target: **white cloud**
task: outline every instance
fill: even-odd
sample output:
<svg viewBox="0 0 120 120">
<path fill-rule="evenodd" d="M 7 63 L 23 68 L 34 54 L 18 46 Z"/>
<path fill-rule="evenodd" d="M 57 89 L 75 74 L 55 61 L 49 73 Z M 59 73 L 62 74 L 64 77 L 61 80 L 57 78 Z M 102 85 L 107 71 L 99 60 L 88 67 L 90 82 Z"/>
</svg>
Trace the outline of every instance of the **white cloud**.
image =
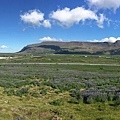
<svg viewBox="0 0 120 120">
<path fill-rule="evenodd" d="M 41 12 L 41 11 L 34 9 L 36 10 L 29 10 L 28 12 L 21 15 L 20 16 L 21 20 L 25 23 L 35 26 L 39 26 L 37 27 L 41 26 L 44 26 L 46 28 L 51 28 L 51 25 L 49 20 L 45 20 L 44 17 L 44 13 Z M 23 29 L 24 32 L 26 29 Z"/>
<path fill-rule="evenodd" d="M 41 11 L 34 9 L 36 10 L 30 10 L 26 13 L 22 15 L 20 15 L 22 21 L 29 24 L 37 26 L 40 26 L 41 25 L 41 21 L 45 20 L 44 19 L 44 13 L 40 12 Z"/>
<path fill-rule="evenodd" d="M 99 9 L 103 8 L 104 9 L 113 9 L 115 12 L 117 8 L 118 9 L 120 6 L 120 0 L 87 0 L 90 7 L 94 7 L 93 6 Z"/>
<path fill-rule="evenodd" d="M 49 20 L 44 20 L 43 22 L 43 26 L 47 28 L 51 28 L 51 24 Z"/>
<path fill-rule="evenodd" d="M 105 17 L 104 14 L 100 14 L 99 16 L 100 16 L 98 20 L 97 19 L 98 27 L 103 28 L 104 28 L 103 23 L 104 25 L 104 21 L 109 21 L 108 18 Z"/>
<path fill-rule="evenodd" d="M 108 37 L 110 38 L 105 38 L 100 41 L 103 42 L 110 42 L 114 43 L 115 42 L 118 40 L 120 40 L 120 37 L 117 38 L 113 37 Z"/>
<path fill-rule="evenodd" d="M 114 38 L 116 37 L 110 37 L 108 38 L 104 38 L 100 40 L 94 39 L 96 40 L 90 40 L 90 42 L 109 42 L 113 43 L 117 41 L 118 40 L 120 40 L 120 37 Z"/>
<path fill-rule="evenodd" d="M 41 38 L 38 40 L 43 41 L 64 41 L 62 39 L 52 38 L 48 36 L 46 37 Z"/>
<path fill-rule="evenodd" d="M 100 14 L 100 18 L 94 11 L 88 9 L 88 10 L 82 7 L 78 7 L 71 10 L 69 9 L 71 8 L 67 8 L 67 7 L 61 10 L 59 8 L 57 11 L 53 11 L 49 16 L 50 16 L 50 18 L 54 19 L 57 23 L 58 24 L 65 27 L 70 27 L 74 24 L 79 24 L 79 22 L 83 21 L 81 22 L 85 22 L 87 20 L 92 20 L 97 22 L 98 26 L 98 27 L 103 28 L 103 24 L 106 19 L 106 17 L 102 14 Z"/>
<path fill-rule="evenodd" d="M 3 45 L 1 46 L 0 47 L 2 49 L 4 49 L 9 48 L 7 46 Z"/>
<path fill-rule="evenodd" d="M 116 37 L 109 37 L 107 38 L 107 37 L 100 40 L 96 39 L 92 40 L 87 40 L 85 41 L 92 42 L 109 42 L 113 43 L 117 41 L 118 40 L 120 40 L 120 37 L 114 38 Z M 47 36 L 47 37 L 40 38 L 39 40 L 42 41 L 68 41 L 68 40 L 66 40 L 60 39 L 62 38 L 59 39 L 52 37 Z M 69 41 L 69 42 L 72 41 L 81 41 L 79 40 L 69 40 Z M 84 42 L 83 40 L 82 42 Z"/>
</svg>

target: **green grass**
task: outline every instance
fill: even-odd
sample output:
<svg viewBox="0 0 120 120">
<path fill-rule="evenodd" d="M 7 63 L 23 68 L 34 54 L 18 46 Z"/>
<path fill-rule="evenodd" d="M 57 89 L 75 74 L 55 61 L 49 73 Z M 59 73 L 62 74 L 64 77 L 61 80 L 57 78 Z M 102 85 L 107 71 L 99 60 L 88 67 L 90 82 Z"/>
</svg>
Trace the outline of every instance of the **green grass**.
<svg viewBox="0 0 120 120">
<path fill-rule="evenodd" d="M 81 104 L 83 103 L 76 104 L 68 103 L 69 95 L 68 93 L 62 93 L 58 95 L 57 95 L 53 93 L 46 95 L 48 96 L 43 96 L 40 98 L 34 98 L 30 96 L 23 97 L 21 98 L 13 96 L 0 95 L 0 97 L 4 98 L 1 100 L 0 101 L 1 106 L 0 107 L 0 119 L 3 120 L 12 120 L 19 117 L 24 118 L 28 120 L 48 120 L 54 116 L 55 115 L 57 115 L 62 118 L 66 120 L 95 120 L 99 119 L 108 120 L 119 120 L 120 114 L 119 116 L 120 108 L 120 107 L 117 107 L 111 106 L 107 103 L 87 104 Z M 54 101 L 60 99 L 62 98 L 62 104 L 54 105 L 48 104 L 52 101 Z"/>
<path fill-rule="evenodd" d="M 60 54 L 55 55 L 51 54 L 52 55 L 45 55 L 39 54 L 41 55 L 34 56 L 31 54 L 4 54 L 6 55 L 2 54 L 0 56 L 9 56 L 7 57 L 13 56 L 13 59 L 1 60 L 0 61 L 1 62 L 15 62 L 17 63 L 22 62 L 20 63 L 25 62 L 41 62 L 56 63 L 65 63 L 63 62 L 67 63 L 65 62 L 70 63 L 70 62 L 73 63 L 71 62 L 82 63 L 92 63 L 96 64 L 94 63 L 109 64 L 120 64 L 120 56 L 114 55 L 100 55 L 102 56 L 98 55 L 100 56 L 96 55 L 58 55 Z"/>
<path fill-rule="evenodd" d="M 108 92 L 110 90 L 120 91 L 120 66 L 106 66 L 98 65 L 94 66 L 86 65 L 61 65 L 57 64 L 51 65 L 40 65 L 14 64 L 1 64 L 0 67 L 0 120 L 52 120 L 53 116 L 57 116 L 65 120 L 119 120 L 120 116 L 120 106 L 119 101 L 114 101 L 98 102 L 94 102 L 90 104 L 86 104 L 81 100 L 77 99 L 76 96 L 77 94 L 79 96 L 81 91 L 88 90 L 88 92 L 91 88 L 104 90 L 104 92 Z M 27 57 L 25 58 L 19 57 L 15 60 L 9 60 L 4 62 L 34 62 L 48 62 L 47 60 L 54 59 L 49 62 L 55 61 L 55 63 L 59 61 L 60 62 L 77 62 L 81 60 L 82 62 L 91 63 L 109 63 L 114 64 L 119 63 L 120 56 L 109 56 L 113 59 L 109 60 L 104 56 L 101 58 L 94 56 L 88 56 L 87 58 L 78 55 L 74 56 L 72 55 L 68 55 L 65 60 L 63 58 L 66 56 L 62 55 L 50 55 L 48 56 L 44 56 L 37 58 L 31 58 Z M 78 92 L 72 96 L 73 91 Z M 70 59 L 70 61 L 67 60 Z"/>
</svg>

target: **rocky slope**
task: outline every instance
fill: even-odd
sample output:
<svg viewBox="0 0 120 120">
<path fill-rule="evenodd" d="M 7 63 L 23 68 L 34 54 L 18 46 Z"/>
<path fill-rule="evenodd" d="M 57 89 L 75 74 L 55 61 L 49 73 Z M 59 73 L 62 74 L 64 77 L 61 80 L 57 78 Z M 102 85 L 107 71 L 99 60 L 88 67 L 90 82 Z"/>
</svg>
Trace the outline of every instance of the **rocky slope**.
<svg viewBox="0 0 120 120">
<path fill-rule="evenodd" d="M 119 40 L 114 43 L 104 42 L 79 42 L 75 41 L 71 42 L 43 42 L 42 43 L 29 45 L 23 48 L 20 52 L 20 53 L 24 53 L 39 54 L 43 54 L 47 53 L 47 54 L 51 53 L 58 54 L 113 54 L 120 55 L 120 40 Z"/>
</svg>

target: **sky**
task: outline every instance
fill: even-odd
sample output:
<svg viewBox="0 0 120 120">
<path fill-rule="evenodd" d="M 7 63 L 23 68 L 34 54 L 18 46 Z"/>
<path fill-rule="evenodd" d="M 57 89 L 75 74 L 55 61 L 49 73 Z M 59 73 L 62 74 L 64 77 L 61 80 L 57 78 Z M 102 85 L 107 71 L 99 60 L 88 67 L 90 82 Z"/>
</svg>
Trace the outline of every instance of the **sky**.
<svg viewBox="0 0 120 120">
<path fill-rule="evenodd" d="M 20 51 L 26 45 L 39 43 L 43 41 L 71 41 L 104 42 L 114 42 L 118 40 L 120 40 L 120 0 L 0 0 L 0 53 L 11 53 Z"/>
</svg>

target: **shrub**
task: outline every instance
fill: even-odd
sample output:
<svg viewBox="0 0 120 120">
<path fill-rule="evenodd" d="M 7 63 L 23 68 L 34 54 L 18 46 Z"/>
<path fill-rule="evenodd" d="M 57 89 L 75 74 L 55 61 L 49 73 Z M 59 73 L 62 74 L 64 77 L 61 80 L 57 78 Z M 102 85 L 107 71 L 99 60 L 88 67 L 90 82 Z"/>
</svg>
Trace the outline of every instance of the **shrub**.
<svg viewBox="0 0 120 120">
<path fill-rule="evenodd" d="M 31 93 L 30 94 L 30 95 L 36 98 L 40 96 L 39 93 L 33 92 Z"/>
<path fill-rule="evenodd" d="M 44 89 L 40 91 L 40 94 L 45 95 L 47 94 L 47 89 Z"/>
<path fill-rule="evenodd" d="M 29 84 L 31 84 L 35 86 L 40 86 L 40 85 L 39 81 L 33 81 Z"/>
<path fill-rule="evenodd" d="M 70 94 L 71 96 L 76 98 L 77 99 L 81 99 L 82 98 L 80 94 L 80 90 L 76 89 L 74 90 L 72 90 Z"/>
<path fill-rule="evenodd" d="M 18 96 L 22 97 L 22 95 L 27 95 L 28 93 L 29 88 L 27 87 L 23 88 L 22 88 L 16 91 L 15 95 Z"/>
<path fill-rule="evenodd" d="M 94 103 L 95 100 L 94 99 L 92 96 L 84 96 L 83 99 L 83 103 L 89 104 Z"/>
<path fill-rule="evenodd" d="M 67 102 L 75 104 L 79 104 L 79 101 L 75 98 L 73 97 Z"/>
<path fill-rule="evenodd" d="M 116 100 L 115 102 L 114 100 L 114 106 L 119 106 L 120 104 L 120 100 Z"/>
<path fill-rule="evenodd" d="M 59 99 L 55 100 L 54 100 L 51 102 L 49 103 L 52 105 L 59 106 L 64 104 L 64 102 L 62 98 Z"/>
<path fill-rule="evenodd" d="M 4 92 L 5 93 L 9 96 L 16 94 L 15 93 L 14 89 L 10 88 L 12 89 L 5 89 Z"/>
</svg>

